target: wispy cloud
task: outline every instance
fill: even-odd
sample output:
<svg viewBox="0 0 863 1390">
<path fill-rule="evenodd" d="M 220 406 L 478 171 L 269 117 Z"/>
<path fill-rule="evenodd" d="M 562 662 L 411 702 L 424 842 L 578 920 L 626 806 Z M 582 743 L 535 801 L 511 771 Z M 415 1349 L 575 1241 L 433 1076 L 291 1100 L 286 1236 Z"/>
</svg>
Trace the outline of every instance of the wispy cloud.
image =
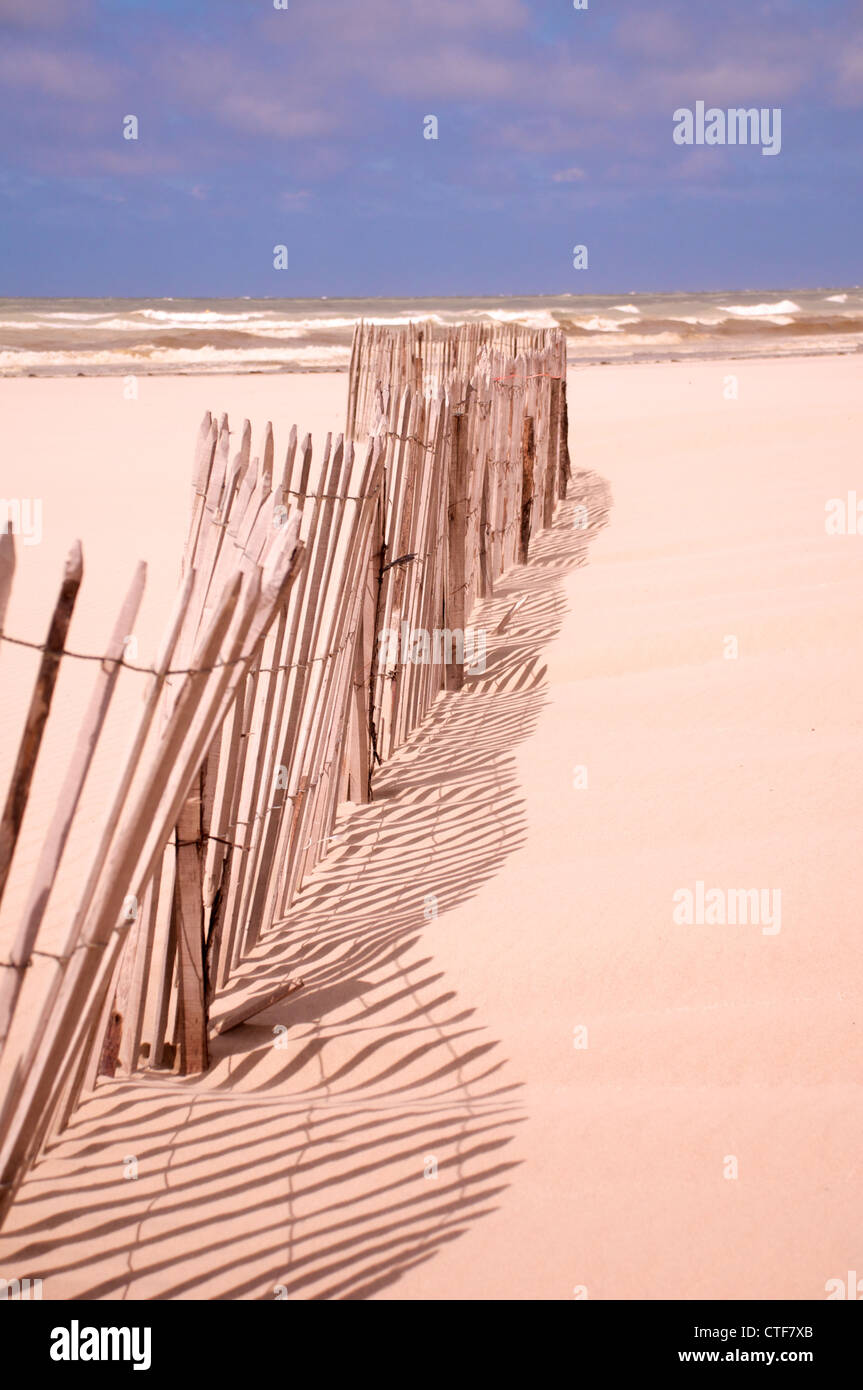
<svg viewBox="0 0 863 1390">
<path fill-rule="evenodd" d="M 0 0 L 0 23 L 22 28 L 56 30 L 72 22 L 81 22 L 91 15 L 93 7 L 89 0 L 52 0 L 48 3 L 43 0 Z"/>
<path fill-rule="evenodd" d="M 60 52 L 31 42 L 11 42 L 0 53 L 0 81 L 10 88 L 30 90 L 42 96 L 77 105 L 86 105 L 102 101 L 118 90 L 118 80 L 115 74 L 95 57 L 85 51 L 64 49 Z"/>
<path fill-rule="evenodd" d="M 313 200 L 314 195 L 308 190 L 283 191 L 279 196 L 279 204 L 285 210 L 291 212 L 303 212 L 308 210 Z"/>
<path fill-rule="evenodd" d="M 466 244 L 514 243 L 521 224 L 569 238 L 568 219 L 589 209 L 643 209 L 661 202 L 733 200 L 764 185 L 772 200 L 798 210 L 802 189 L 827 178 L 825 154 L 859 147 L 863 106 L 863 11 L 842 0 L 728 0 L 720 6 L 694 5 L 691 0 L 617 0 L 577 13 L 563 0 L 293 0 L 285 12 L 254 0 L 0 0 L 0 123 L 16 135 L 4 151 L 13 202 L 47 218 L 52 195 L 75 215 L 69 187 L 80 186 L 83 199 L 124 199 L 130 219 L 196 224 L 190 246 L 223 221 L 233 236 L 242 217 L 304 213 L 301 227 L 318 232 L 329 217 L 334 255 L 350 229 L 385 262 L 389 219 L 412 218 L 420 226 L 449 218 Z M 671 141 L 672 111 L 700 99 L 717 106 L 784 106 L 782 159 L 754 162 L 720 150 L 682 151 Z M 127 112 L 140 117 L 140 140 L 123 142 L 121 121 Z M 439 139 L 424 140 L 423 119 L 438 116 Z M 381 222 L 380 236 L 367 237 L 368 222 Z"/>
<path fill-rule="evenodd" d="M 838 104 L 849 107 L 863 107 L 863 31 L 859 36 L 839 55 L 836 66 L 834 93 Z"/>
</svg>

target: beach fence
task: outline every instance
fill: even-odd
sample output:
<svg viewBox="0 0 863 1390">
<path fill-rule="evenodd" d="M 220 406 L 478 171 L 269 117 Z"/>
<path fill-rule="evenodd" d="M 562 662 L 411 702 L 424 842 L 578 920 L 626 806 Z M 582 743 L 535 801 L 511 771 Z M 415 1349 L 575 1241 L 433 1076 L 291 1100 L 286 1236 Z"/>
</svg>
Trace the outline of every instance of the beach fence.
<svg viewBox="0 0 863 1390">
<path fill-rule="evenodd" d="M 37 668 L 0 824 L 0 1212 L 3 1216 L 28 1168 L 99 1078 L 146 1068 L 190 1075 L 206 1070 L 210 1040 L 302 987 L 300 979 L 249 992 L 242 970 L 261 937 L 286 921 L 306 877 L 327 852 L 341 803 L 372 798 L 374 768 L 411 735 L 441 691 L 458 689 L 485 649 L 468 625 L 475 605 L 508 566 L 527 560 L 531 533 L 548 526 L 569 474 L 563 336 L 472 327 L 431 334 L 421 329 L 357 329 L 349 383 L 348 430 L 316 454 L 294 429 L 279 467 L 270 425 L 254 458 L 249 421 L 233 440 L 227 419 L 205 416 L 196 444 L 190 518 L 177 597 L 156 661 L 148 668 L 127 660 L 126 646 L 144 591 L 145 567 L 139 565 L 104 652 L 94 659 L 65 647 L 83 573 L 80 546 L 70 553 L 45 641 L 24 641 L 2 628 L 16 566 L 13 537 L 0 534 L 0 636 L 33 650 Z M 4 900 L 62 662 L 92 660 L 93 688 L 27 891 L 13 906 Z M 140 680 L 143 700 L 92 852 L 72 866 L 73 910 L 52 892 L 121 671 Z"/>
<path fill-rule="evenodd" d="M 383 560 L 375 630 L 379 648 L 371 679 L 370 718 L 373 757 L 390 755 L 412 732 L 442 689 L 460 689 L 466 674 L 481 667 L 485 635 L 469 625 L 477 600 L 493 596 L 495 579 L 514 564 L 528 562 L 530 535 L 551 526 L 556 499 L 565 497 L 571 470 L 568 447 L 565 338 L 561 331 L 476 323 L 456 329 L 412 324 L 397 328 L 360 324 L 355 333 L 348 394 L 347 430 L 358 443 L 375 431 L 386 441 L 381 544 Z"/>
</svg>

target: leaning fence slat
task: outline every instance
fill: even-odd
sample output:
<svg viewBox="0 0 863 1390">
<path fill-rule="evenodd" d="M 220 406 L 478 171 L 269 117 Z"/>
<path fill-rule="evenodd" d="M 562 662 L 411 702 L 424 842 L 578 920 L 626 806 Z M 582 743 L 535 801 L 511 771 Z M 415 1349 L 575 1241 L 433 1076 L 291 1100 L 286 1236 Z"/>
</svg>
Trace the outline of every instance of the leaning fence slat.
<svg viewBox="0 0 863 1390">
<path fill-rule="evenodd" d="M 22 983 L 22 971 L 28 963 L 47 904 L 53 882 L 61 860 L 96 747 L 116 686 L 126 639 L 133 628 L 143 595 L 146 578 L 146 565 L 140 563 L 137 567 L 128 593 L 122 606 L 103 661 L 99 666 L 96 682 L 89 705 L 81 725 L 68 769 L 58 795 L 54 814 L 43 842 L 19 928 L 10 952 L 10 960 L 19 969 L 6 971 L 0 982 L 0 1049 L 5 1041 Z"/>
<path fill-rule="evenodd" d="M 64 1086 L 70 1065 L 69 1048 L 100 968 L 100 959 L 116 925 L 128 885 L 134 881 L 134 871 L 150 828 L 163 800 L 167 770 L 176 765 L 185 736 L 197 712 L 209 678 L 199 672 L 211 669 L 241 592 L 239 575 L 226 593 L 215 620 L 198 653 L 198 671 L 187 676 L 160 747 L 160 757 L 155 760 L 139 797 L 139 813 L 133 817 L 111 853 L 90 918 L 86 947 L 61 964 L 62 980 L 55 1011 L 56 1025 L 46 1031 L 31 1069 L 14 1077 L 0 1121 L 0 1197 L 18 1182 L 41 1117 L 50 1109 L 49 1098 Z M 163 841 L 168 830 L 166 825 L 156 831 L 156 846 Z M 91 1012 L 102 1007 L 101 999 L 89 1006 Z"/>
<path fill-rule="evenodd" d="M 83 573 L 83 561 L 80 543 L 76 542 L 66 560 L 63 579 L 48 631 L 0 824 L 0 901 L 3 896 L 14 852 L 27 804 L 39 750 L 50 710 L 66 639 Z M 10 1019 L 6 1016 L 11 995 L 7 981 L 3 997 L 5 1002 L 0 1007 L 0 1036 L 5 1037 Z"/>
<path fill-rule="evenodd" d="M 0 634 L 2 634 L 15 570 L 15 549 L 13 536 L 10 530 L 5 529 L 0 532 Z"/>
</svg>

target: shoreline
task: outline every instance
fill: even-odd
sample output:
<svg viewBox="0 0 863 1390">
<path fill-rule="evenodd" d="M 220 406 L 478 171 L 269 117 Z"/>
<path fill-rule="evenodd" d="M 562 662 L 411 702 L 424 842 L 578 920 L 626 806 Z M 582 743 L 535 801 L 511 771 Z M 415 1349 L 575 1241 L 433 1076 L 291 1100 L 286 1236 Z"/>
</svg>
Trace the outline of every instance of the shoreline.
<svg viewBox="0 0 863 1390">
<path fill-rule="evenodd" d="M 307 375 L 348 369 L 357 325 L 380 329 L 410 325 L 426 339 L 444 335 L 460 325 L 510 326 L 532 332 L 552 330 L 564 333 L 570 365 L 761 359 L 844 354 L 863 347 L 863 290 L 853 287 L 835 291 L 827 289 L 604 294 L 588 293 L 537 296 L 299 299 L 256 298 L 0 300 L 0 377 L 215 375 Z"/>
<path fill-rule="evenodd" d="M 174 368 L 155 371 L 112 369 L 96 372 L 39 371 L 17 372 L 0 371 L 0 382 L 31 380 L 48 381 L 147 379 L 211 379 L 261 377 L 348 376 L 350 364 L 348 360 L 344 365 L 333 365 L 262 368 L 239 370 L 234 366 L 219 370 L 178 370 Z M 616 359 L 599 356 L 567 358 L 567 371 L 596 367 L 654 366 L 703 364 L 727 361 L 742 362 L 779 362 L 863 356 L 863 345 L 845 349 L 832 345 L 821 350 L 809 348 L 799 351 L 773 351 L 695 353 L 679 356 L 629 356 Z"/>
</svg>

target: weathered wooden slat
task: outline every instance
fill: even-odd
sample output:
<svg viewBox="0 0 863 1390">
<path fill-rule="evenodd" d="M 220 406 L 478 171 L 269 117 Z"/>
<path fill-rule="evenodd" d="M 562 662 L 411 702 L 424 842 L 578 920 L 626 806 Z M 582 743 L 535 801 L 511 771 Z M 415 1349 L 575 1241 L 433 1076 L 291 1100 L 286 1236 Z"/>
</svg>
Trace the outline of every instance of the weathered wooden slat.
<svg viewBox="0 0 863 1390">
<path fill-rule="evenodd" d="M 10 596 L 16 562 L 14 540 L 11 531 L 5 529 L 0 532 L 0 635 L 3 632 L 8 603 Z"/>
<path fill-rule="evenodd" d="M 519 561 L 525 565 L 528 559 L 532 522 L 534 491 L 535 450 L 534 421 L 531 416 L 525 416 L 523 423 L 521 511 Z"/>
<path fill-rule="evenodd" d="M 464 404 L 457 408 L 453 416 L 453 440 L 449 467 L 448 488 L 448 531 L 447 535 L 448 565 L 446 604 L 446 627 L 450 632 L 463 631 L 465 623 L 466 523 L 468 500 L 466 493 L 468 482 L 468 436 L 469 424 L 468 405 L 471 387 L 456 388 L 464 391 Z M 446 689 L 460 690 L 464 679 L 464 668 L 456 659 L 456 654 L 454 649 L 446 666 Z"/>
<path fill-rule="evenodd" d="M 232 1007 L 223 1008 L 216 1012 L 211 1021 L 210 1036 L 218 1036 L 248 1021 L 266 1009 L 282 1001 L 303 988 L 304 982 L 300 977 L 278 983 Z"/>
<path fill-rule="evenodd" d="M 76 542 L 67 558 L 59 595 L 55 605 L 31 698 L 19 747 L 0 823 L 0 901 L 4 893 L 14 852 L 27 804 L 40 746 L 50 710 L 68 630 L 83 575 L 83 560 L 80 542 Z M 6 1016 L 13 990 L 7 981 L 3 994 L 6 1002 L 0 1005 L 0 1035 L 5 1037 L 9 1020 Z M 13 959 L 13 965 L 18 968 L 24 963 Z M 12 969 L 3 973 L 12 975 Z"/>
<path fill-rule="evenodd" d="M 177 824 L 177 856 L 174 909 L 177 917 L 176 935 L 178 958 L 180 1061 L 180 1074 L 189 1075 L 205 1071 L 208 1062 L 207 1041 L 206 988 L 204 967 L 203 909 L 202 886 L 201 791 L 199 773 L 198 783 L 185 799 Z"/>
<path fill-rule="evenodd" d="M 10 962 L 19 969 L 6 969 L 0 978 L 0 1050 L 5 1040 L 22 984 L 22 971 L 28 964 L 79 802 L 118 679 L 126 640 L 136 620 L 146 581 L 146 565 L 139 563 L 118 617 L 102 663 L 98 665 L 96 683 L 79 731 L 68 769 L 58 795 L 54 813 L 44 839 L 19 927 L 10 951 Z"/>
</svg>

